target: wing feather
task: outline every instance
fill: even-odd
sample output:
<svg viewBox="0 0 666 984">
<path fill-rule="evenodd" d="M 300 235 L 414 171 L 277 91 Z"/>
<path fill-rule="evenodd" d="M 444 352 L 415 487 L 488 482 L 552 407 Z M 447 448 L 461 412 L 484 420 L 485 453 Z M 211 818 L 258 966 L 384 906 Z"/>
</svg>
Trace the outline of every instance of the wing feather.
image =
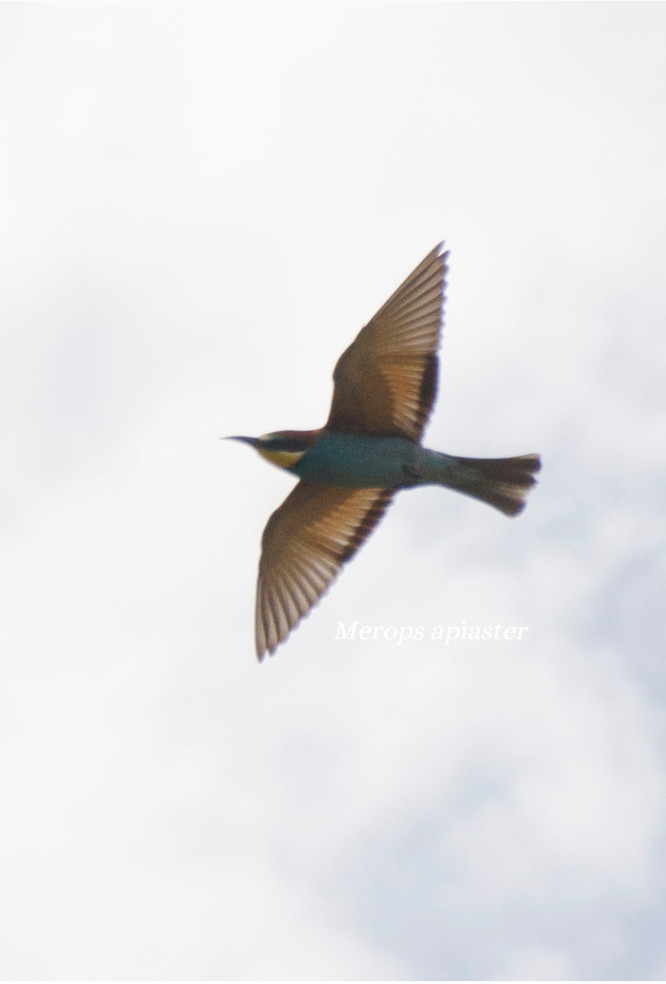
<svg viewBox="0 0 666 984">
<path fill-rule="evenodd" d="M 355 553 L 376 526 L 392 499 L 393 490 L 336 488 L 299 482 L 284 502 L 271 516 L 263 534 L 256 603 L 256 642 L 258 659 L 262 659 L 267 651 L 272 654 L 326 591 L 344 565 Z"/>
<path fill-rule="evenodd" d="M 339 359 L 334 372 L 334 394 L 327 427 L 331 431 L 405 437 L 419 441 L 436 397 L 438 369 L 437 352 L 440 340 L 448 253 L 443 251 L 443 243 L 431 251 L 363 329 Z"/>
</svg>

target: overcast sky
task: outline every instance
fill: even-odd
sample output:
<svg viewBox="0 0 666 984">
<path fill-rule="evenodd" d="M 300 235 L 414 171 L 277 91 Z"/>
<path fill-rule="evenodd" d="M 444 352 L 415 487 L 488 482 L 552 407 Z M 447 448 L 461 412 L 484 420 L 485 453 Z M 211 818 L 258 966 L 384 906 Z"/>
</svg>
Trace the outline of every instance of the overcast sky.
<svg viewBox="0 0 666 984">
<path fill-rule="evenodd" d="M 663 4 L 0 5 L 0 391 L 2 616 L 0 620 L 0 973 L 2 977 L 461 979 L 665 978 L 666 545 L 666 10 Z M 428 446 L 473 457 L 541 452 L 544 471 L 523 515 L 514 520 L 456 493 L 431 488 L 405 492 L 334 588 L 273 659 L 257 665 L 252 635 L 260 532 L 294 481 L 221 435 L 320 426 L 327 417 L 334 361 L 390 293 L 441 238 L 452 251 L 438 402 L 427 435 Z M 354 620 L 360 625 L 423 627 L 423 639 L 336 640 Z M 469 641 L 463 626 L 527 626 L 522 640 Z M 431 637 L 437 626 L 461 629 L 448 645 Z"/>
</svg>

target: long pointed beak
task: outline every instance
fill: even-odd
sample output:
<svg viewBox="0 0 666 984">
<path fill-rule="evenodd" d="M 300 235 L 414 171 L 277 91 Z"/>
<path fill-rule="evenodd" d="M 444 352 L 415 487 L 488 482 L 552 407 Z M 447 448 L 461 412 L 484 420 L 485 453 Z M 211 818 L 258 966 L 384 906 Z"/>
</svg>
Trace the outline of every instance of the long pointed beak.
<svg viewBox="0 0 666 984">
<path fill-rule="evenodd" d="M 256 438 L 243 436 L 229 436 L 220 438 L 226 440 L 233 440 L 242 442 L 248 444 L 255 448 L 258 442 Z"/>
</svg>

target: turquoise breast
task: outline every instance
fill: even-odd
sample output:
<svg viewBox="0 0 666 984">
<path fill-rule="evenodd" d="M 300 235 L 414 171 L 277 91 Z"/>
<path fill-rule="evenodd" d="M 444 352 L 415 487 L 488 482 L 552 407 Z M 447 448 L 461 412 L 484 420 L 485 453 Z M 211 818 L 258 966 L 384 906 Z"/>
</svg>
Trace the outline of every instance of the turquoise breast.
<svg viewBox="0 0 666 984">
<path fill-rule="evenodd" d="M 312 448 L 289 470 L 307 482 L 343 487 L 392 488 L 413 484 L 419 463 L 421 447 L 407 438 L 379 437 L 324 432 Z"/>
</svg>

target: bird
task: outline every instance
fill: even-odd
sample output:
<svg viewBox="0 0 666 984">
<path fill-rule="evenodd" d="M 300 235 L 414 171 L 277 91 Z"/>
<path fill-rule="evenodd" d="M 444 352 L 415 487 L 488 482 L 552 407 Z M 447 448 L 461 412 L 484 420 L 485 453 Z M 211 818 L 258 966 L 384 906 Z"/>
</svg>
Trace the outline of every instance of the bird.
<svg viewBox="0 0 666 984">
<path fill-rule="evenodd" d="M 256 654 L 259 661 L 276 650 L 316 604 L 379 523 L 398 491 L 424 485 L 440 485 L 488 503 L 508 516 L 519 515 L 542 463 L 538 454 L 504 458 L 467 458 L 424 448 L 421 439 L 438 391 L 439 352 L 449 254 L 441 242 L 421 261 L 340 356 L 333 373 L 334 390 L 329 416 L 323 428 L 308 431 L 282 430 L 256 437 L 236 436 L 228 438 L 252 446 L 264 459 L 293 475 L 300 481 L 270 517 L 262 535 L 256 598 L 255 623 Z"/>
</svg>

